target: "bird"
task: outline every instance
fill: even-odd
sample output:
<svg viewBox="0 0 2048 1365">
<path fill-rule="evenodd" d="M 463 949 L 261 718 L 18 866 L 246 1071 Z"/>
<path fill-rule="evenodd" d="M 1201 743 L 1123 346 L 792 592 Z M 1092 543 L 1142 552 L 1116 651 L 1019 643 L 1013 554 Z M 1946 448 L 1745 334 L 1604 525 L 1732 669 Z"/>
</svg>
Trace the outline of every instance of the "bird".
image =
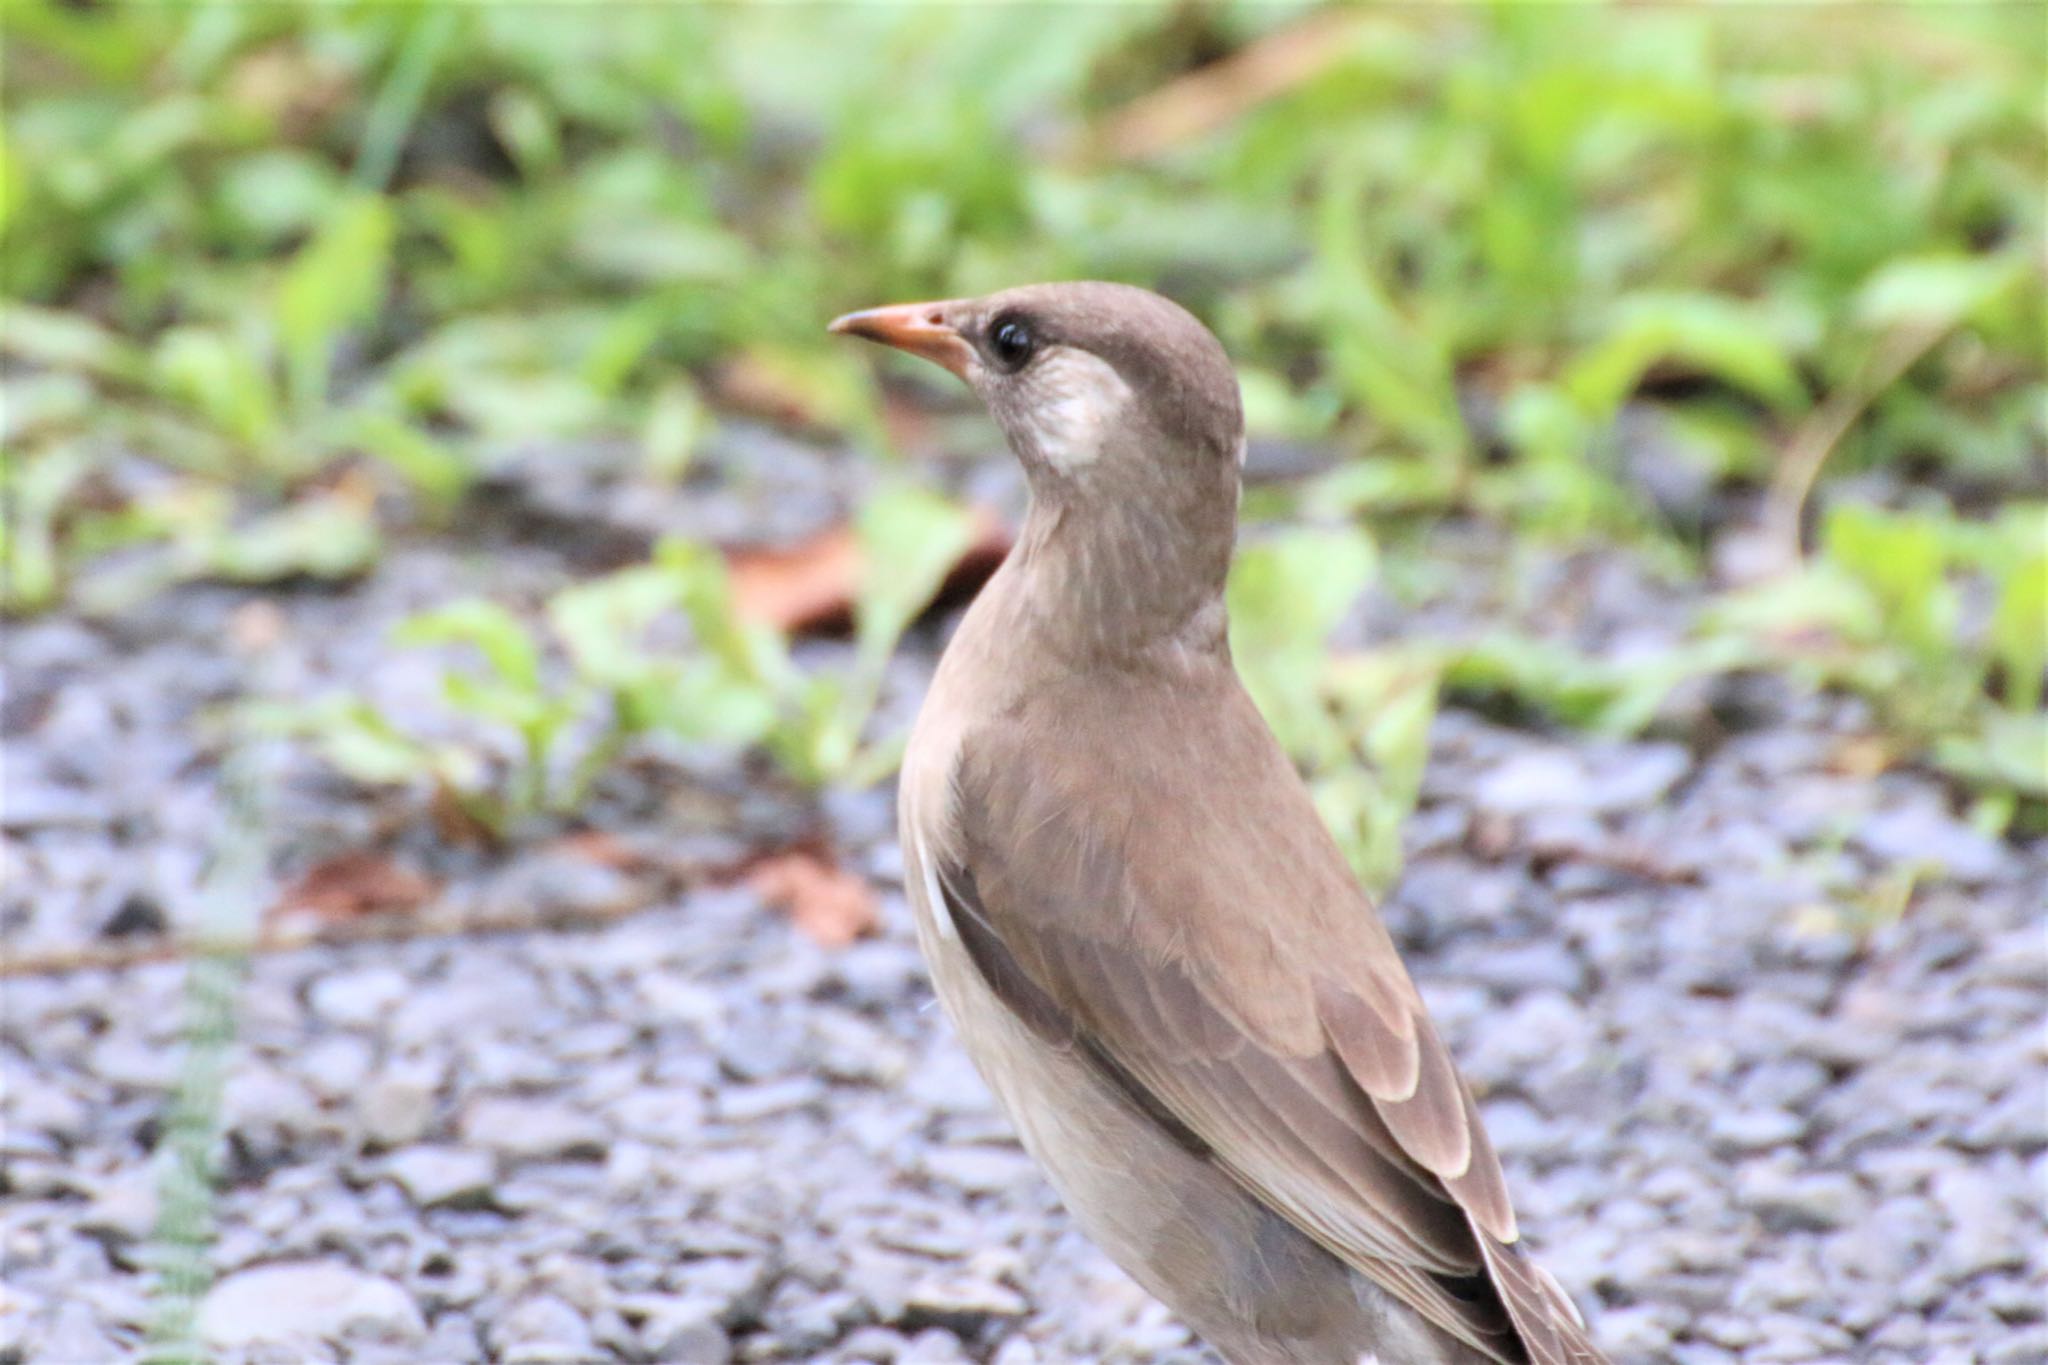
<svg viewBox="0 0 2048 1365">
<path fill-rule="evenodd" d="M 944 651 L 904 753 L 898 797 L 905 888 L 935 991 L 970 1056 L 1081 1230 L 1232 1365 L 1584 1365 L 1604 1361 L 1571 1299 L 1524 1251 L 1501 1167 L 1466 1086 L 1376 911 L 1233 667 L 1224 588 L 1234 549 L 1246 434 L 1236 374 L 1217 337 L 1179 304 L 1133 285 L 1073 280 L 847 313 L 828 328 L 929 359 L 977 393 L 1022 465 L 1031 500 L 1012 550 L 966 611 Z"/>
</svg>

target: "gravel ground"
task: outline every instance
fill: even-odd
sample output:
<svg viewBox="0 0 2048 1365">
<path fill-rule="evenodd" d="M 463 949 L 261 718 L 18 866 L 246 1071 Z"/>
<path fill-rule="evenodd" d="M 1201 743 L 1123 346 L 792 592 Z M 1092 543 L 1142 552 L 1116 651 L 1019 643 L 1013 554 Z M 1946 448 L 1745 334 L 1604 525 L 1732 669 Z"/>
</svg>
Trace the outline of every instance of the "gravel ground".
<svg viewBox="0 0 2048 1365">
<path fill-rule="evenodd" d="M 336 848 L 378 846 L 447 880 L 429 920 L 524 906 L 537 919 L 607 917 L 602 927 L 427 936 L 258 955 L 245 975 L 225 1091 L 224 1188 L 200 1326 L 225 1361 L 1160 1361 L 1205 1359 L 1179 1327 L 1070 1230 L 934 1009 L 901 898 L 888 792 L 830 799 L 816 812 L 729 774 L 669 766 L 627 772 L 598 802 L 598 823 L 651 856 L 622 870 L 543 837 L 502 858 L 439 850 L 415 804 L 374 801 L 298 769 L 266 822 L 282 874 Z M 2043 917 L 2048 849 L 1988 841 L 1959 819 L 1939 782 L 1908 771 L 1869 776 L 1858 710 L 1758 683 L 1691 700 L 1701 723 L 1636 744 L 1544 735 L 1452 709 L 1441 718 L 1407 874 L 1387 913 L 1483 1107 L 1533 1243 L 1621 1361 L 2033 1362 L 2048 1359 L 2048 1239 L 2039 1198 L 2048 1169 Z M 554 555 L 519 546 L 404 549 L 350 593 L 289 593 L 252 617 L 249 594 L 187 589 L 112 624 L 49 619 L 9 631 L 3 917 L 16 953 L 197 922 L 201 866 L 221 818 L 203 711 L 235 693 L 252 637 L 287 695 L 350 678 L 399 704 L 432 688 L 430 663 L 388 652 L 388 621 L 464 586 L 532 596 L 568 572 Z M 162 964 L 15 977 L 4 981 L 5 1203 L 0 1361 L 90 1365 L 133 1357 L 146 1324 L 165 1106 L 181 1068 L 185 970 Z M 846 859 L 884 892 L 881 932 L 842 951 L 821 948 L 745 891 L 663 871 L 808 829 L 819 819 Z M 1684 607 L 1617 560 L 1577 560 L 1516 581 L 1580 607 L 1564 629 L 1605 643 L 1672 629 Z M 1484 614 L 1486 591 L 1370 614 L 1376 629 Z M 911 706 L 934 657 L 926 640 L 904 658 L 892 707 Z M 1869 892 L 1916 866 L 1922 874 L 1902 916 Z"/>
</svg>

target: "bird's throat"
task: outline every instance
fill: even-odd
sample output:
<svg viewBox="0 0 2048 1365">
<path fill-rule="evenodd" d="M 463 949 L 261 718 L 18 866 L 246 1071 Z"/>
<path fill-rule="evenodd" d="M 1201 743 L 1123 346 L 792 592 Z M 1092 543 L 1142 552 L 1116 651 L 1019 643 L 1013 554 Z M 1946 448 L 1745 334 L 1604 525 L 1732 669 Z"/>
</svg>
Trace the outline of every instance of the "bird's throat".
<svg viewBox="0 0 2048 1365">
<path fill-rule="evenodd" d="M 1018 648 L 1040 650 L 1081 665 L 1220 653 L 1225 649 L 1224 586 L 1234 539 L 1235 506 L 1192 508 L 1175 499 L 1082 500 L 1037 496 L 1002 580 L 989 586 L 1004 596 L 999 611 Z"/>
</svg>

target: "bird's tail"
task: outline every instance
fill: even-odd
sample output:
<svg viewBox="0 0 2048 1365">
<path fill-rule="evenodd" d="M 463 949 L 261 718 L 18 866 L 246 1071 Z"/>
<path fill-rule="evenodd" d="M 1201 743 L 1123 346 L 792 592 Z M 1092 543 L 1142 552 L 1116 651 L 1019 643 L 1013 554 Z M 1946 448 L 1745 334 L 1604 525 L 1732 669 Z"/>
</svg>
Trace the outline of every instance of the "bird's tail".
<svg viewBox="0 0 2048 1365">
<path fill-rule="evenodd" d="M 1607 1358 L 1591 1343 L 1582 1315 L 1554 1278 L 1531 1261 L 1520 1247 L 1499 1242 L 1475 1226 L 1474 1230 L 1491 1277 L 1526 1348 L 1531 1365 L 1607 1365 Z"/>
</svg>

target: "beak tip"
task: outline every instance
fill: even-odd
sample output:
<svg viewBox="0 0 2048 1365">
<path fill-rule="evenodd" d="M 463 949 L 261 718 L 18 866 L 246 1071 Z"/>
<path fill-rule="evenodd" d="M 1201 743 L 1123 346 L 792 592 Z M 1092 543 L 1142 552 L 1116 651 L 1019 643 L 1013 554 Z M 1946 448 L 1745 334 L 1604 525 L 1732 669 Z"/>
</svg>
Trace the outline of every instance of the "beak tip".
<svg viewBox="0 0 2048 1365">
<path fill-rule="evenodd" d="M 965 379 L 972 359 L 968 344 L 957 330 L 946 321 L 946 303 L 918 303 L 867 309 L 844 314 L 827 323 L 827 333 L 855 336 L 925 358 Z"/>
</svg>

